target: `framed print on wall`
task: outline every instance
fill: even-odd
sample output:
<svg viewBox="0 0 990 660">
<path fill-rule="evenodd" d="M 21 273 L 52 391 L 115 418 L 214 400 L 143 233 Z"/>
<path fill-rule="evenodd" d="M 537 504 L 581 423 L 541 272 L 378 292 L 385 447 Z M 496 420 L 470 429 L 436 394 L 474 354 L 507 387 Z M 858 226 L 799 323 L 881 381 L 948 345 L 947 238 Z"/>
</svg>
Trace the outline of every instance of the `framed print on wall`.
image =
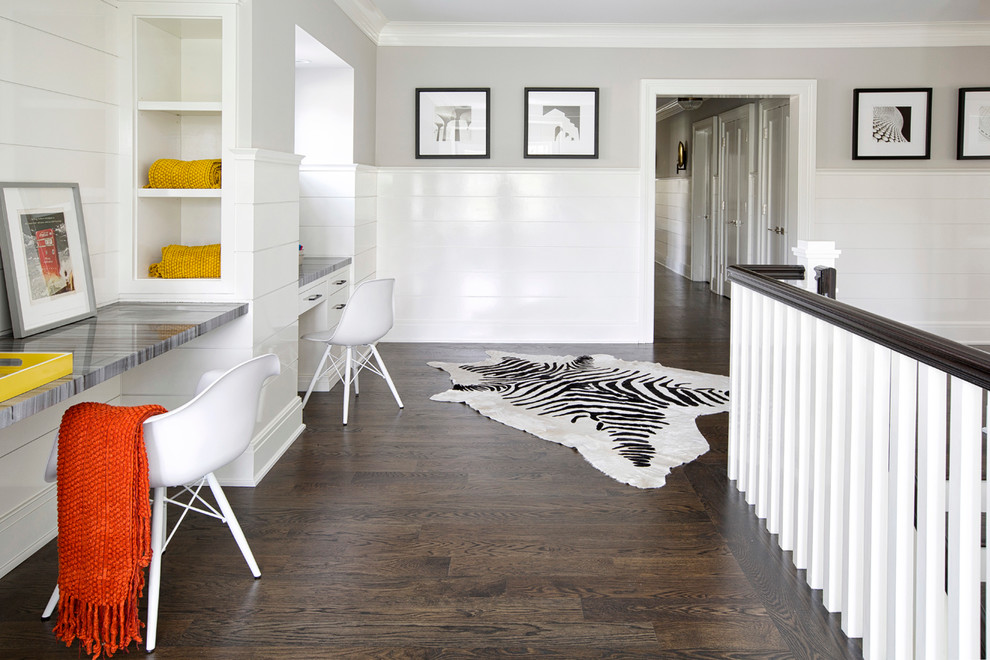
<svg viewBox="0 0 990 660">
<path fill-rule="evenodd" d="M 416 158 L 490 158 L 490 88 L 416 88 Z"/>
<path fill-rule="evenodd" d="M 931 130 L 932 88 L 906 88 L 902 89 L 853 89 L 853 159 L 930 159 Z"/>
<path fill-rule="evenodd" d="M 598 158 L 599 88 L 540 88 L 526 87 L 525 91 L 524 158 Z"/>
<path fill-rule="evenodd" d="M 959 92 L 957 134 L 957 159 L 990 159 L 990 86 L 980 88 L 961 88 Z"/>
<path fill-rule="evenodd" d="M 0 234 L 0 249 L 14 337 L 20 338 L 96 315 L 96 305 L 78 183 L 0 183 L 0 219 L 2 223 Z"/>
</svg>

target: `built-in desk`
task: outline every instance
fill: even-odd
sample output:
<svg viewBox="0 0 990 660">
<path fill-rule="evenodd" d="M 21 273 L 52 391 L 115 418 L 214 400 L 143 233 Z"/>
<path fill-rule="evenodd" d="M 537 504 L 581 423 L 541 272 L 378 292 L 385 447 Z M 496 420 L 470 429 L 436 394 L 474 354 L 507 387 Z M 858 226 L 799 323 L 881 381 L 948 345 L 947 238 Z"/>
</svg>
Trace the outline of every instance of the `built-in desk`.
<svg viewBox="0 0 990 660">
<path fill-rule="evenodd" d="M 248 314 L 248 303 L 117 303 L 100 308 L 96 317 L 80 321 L 23 339 L 0 338 L 0 352 L 70 352 L 74 355 L 72 374 L 0 403 L 0 577 L 56 535 L 55 486 L 44 482 L 43 473 L 63 411 L 78 401 L 97 401 L 129 406 L 131 394 L 121 381 L 131 377 L 135 382 L 159 385 L 176 377 L 177 355 L 188 349 L 226 359 L 224 352 L 209 348 L 192 349 L 183 345 L 223 326 L 234 329 L 233 321 Z M 166 366 L 155 372 L 155 365 L 140 365 L 167 353 Z M 152 392 L 142 391 L 133 394 L 160 402 L 161 398 Z M 196 361 L 202 371 L 213 367 L 201 359 Z M 212 339 L 205 336 L 189 346 Z M 177 404 L 189 399 L 186 393 Z M 274 455 L 277 448 L 267 452 Z"/>
<path fill-rule="evenodd" d="M 300 267 L 299 290 L 299 337 L 309 333 L 327 330 L 336 325 L 352 289 L 351 257 L 308 257 L 303 259 Z M 324 350 L 324 345 L 307 341 L 300 341 L 298 367 L 298 391 L 306 391 Z M 325 377 L 315 385 L 315 391 L 328 391 L 338 379 Z"/>
<path fill-rule="evenodd" d="M 96 317 L 80 321 L 23 339 L 0 338 L 0 352 L 71 352 L 73 356 L 73 370 L 72 374 L 0 403 L 0 428 L 4 428 L 104 382 L 136 366 L 246 314 L 249 307 L 247 303 L 115 303 L 99 309 Z"/>
</svg>

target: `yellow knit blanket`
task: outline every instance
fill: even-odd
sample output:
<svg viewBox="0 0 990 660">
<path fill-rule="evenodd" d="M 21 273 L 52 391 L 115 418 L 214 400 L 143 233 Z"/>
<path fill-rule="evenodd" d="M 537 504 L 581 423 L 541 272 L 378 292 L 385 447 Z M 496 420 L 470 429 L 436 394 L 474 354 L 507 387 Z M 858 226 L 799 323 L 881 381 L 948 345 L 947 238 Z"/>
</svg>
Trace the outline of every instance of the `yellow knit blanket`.
<svg viewBox="0 0 990 660">
<path fill-rule="evenodd" d="M 200 246 L 169 245 L 162 248 L 162 262 L 150 265 L 149 270 L 149 277 L 166 278 L 220 278 L 220 243 Z"/>
<path fill-rule="evenodd" d="M 212 159 L 185 161 L 173 159 L 158 159 L 152 164 L 148 172 L 149 183 L 148 188 L 178 189 L 221 189 L 221 159 Z"/>
</svg>

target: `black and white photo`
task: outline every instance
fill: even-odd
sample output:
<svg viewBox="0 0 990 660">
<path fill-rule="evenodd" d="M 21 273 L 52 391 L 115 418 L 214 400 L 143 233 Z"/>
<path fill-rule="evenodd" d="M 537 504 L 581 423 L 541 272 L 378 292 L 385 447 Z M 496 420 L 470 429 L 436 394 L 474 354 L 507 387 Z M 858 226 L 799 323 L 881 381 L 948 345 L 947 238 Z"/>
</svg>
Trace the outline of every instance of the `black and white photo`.
<svg viewBox="0 0 990 660">
<path fill-rule="evenodd" d="M 526 87 L 525 92 L 524 158 L 598 158 L 598 130 L 599 88 L 534 88 Z"/>
<path fill-rule="evenodd" d="M 990 159 L 990 86 L 979 88 L 960 88 L 959 93 L 958 107 L 957 142 L 957 159 Z"/>
<path fill-rule="evenodd" d="M 932 88 L 912 88 L 907 89 L 855 89 L 853 97 L 853 159 L 930 159 Z"/>
<path fill-rule="evenodd" d="M 490 158 L 490 153 L 490 88 L 416 88 L 416 158 Z"/>
</svg>

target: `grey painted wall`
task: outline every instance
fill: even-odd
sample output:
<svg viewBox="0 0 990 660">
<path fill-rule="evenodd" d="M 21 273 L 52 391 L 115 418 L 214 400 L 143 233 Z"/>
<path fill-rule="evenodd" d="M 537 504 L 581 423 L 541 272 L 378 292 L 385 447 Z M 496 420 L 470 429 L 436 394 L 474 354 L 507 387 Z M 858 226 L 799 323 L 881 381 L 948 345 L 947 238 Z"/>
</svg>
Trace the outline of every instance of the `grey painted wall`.
<svg viewBox="0 0 990 660">
<path fill-rule="evenodd" d="M 251 133 L 249 146 L 291 153 L 294 148 L 295 25 L 298 25 L 354 68 L 354 162 L 373 165 L 375 158 L 376 122 L 376 63 L 377 48 L 333 2 L 313 2 L 309 0 L 254 0 L 252 20 L 252 51 L 242 55 L 250 58 L 251 76 Z"/>
<path fill-rule="evenodd" d="M 750 102 L 756 102 L 758 99 L 733 98 L 707 99 L 699 109 L 691 111 L 683 111 L 662 121 L 657 123 L 657 161 L 656 178 L 678 177 L 690 178 L 690 162 L 687 170 L 676 172 L 677 148 L 678 142 L 684 142 L 690 151 L 691 130 L 692 124 L 700 120 L 714 116 Z"/>
<path fill-rule="evenodd" d="M 990 47 L 759 50 L 755 49 L 636 49 L 383 47 L 378 50 L 377 164 L 381 166 L 448 166 L 459 161 L 414 159 L 414 88 L 421 86 L 479 86 L 492 88 L 492 159 L 471 161 L 472 167 L 582 167 L 639 167 L 639 88 L 641 79 L 699 78 L 706 79 L 816 79 L 818 83 L 818 168 L 860 167 L 876 169 L 877 162 L 851 160 L 852 90 L 858 87 L 934 87 L 932 160 L 928 161 L 883 161 L 884 167 L 917 169 L 936 168 L 984 168 L 980 161 L 955 161 L 957 88 L 987 84 L 984 64 L 990 60 Z M 527 160 L 522 157 L 524 86 L 596 86 L 601 88 L 600 158 L 596 160 Z"/>
</svg>

